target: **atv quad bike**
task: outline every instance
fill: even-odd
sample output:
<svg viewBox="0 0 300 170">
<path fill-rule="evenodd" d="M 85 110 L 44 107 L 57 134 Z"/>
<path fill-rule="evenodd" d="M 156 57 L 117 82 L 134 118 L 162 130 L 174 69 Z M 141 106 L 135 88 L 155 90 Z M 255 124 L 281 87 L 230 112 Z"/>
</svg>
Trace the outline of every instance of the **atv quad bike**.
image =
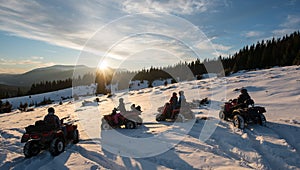
<svg viewBox="0 0 300 170">
<path fill-rule="evenodd" d="M 257 124 L 264 126 L 266 125 L 266 119 L 263 113 L 267 112 L 266 111 L 265 107 L 259 106 L 254 106 L 254 102 L 252 99 L 248 100 L 243 104 L 237 105 L 236 103 L 236 99 L 232 100 L 229 100 L 229 102 L 226 102 L 222 108 L 223 108 L 219 113 L 219 118 L 223 120 L 231 120 L 236 128 L 244 129 L 245 125 L 248 124 L 252 123 Z"/>
<path fill-rule="evenodd" d="M 161 121 L 180 122 L 184 122 L 187 120 L 195 119 L 195 115 L 194 114 L 191 110 L 189 105 L 185 105 L 180 107 L 181 108 L 177 108 L 173 110 L 172 110 L 170 105 L 171 104 L 167 103 L 162 107 L 159 107 L 158 110 L 159 114 L 156 115 L 156 121 Z"/>
<path fill-rule="evenodd" d="M 106 130 L 108 130 L 114 128 L 121 128 L 124 126 L 128 129 L 134 129 L 141 125 L 142 125 L 142 118 L 138 115 L 140 115 L 142 111 L 138 110 L 122 112 L 123 113 L 119 112 L 115 107 L 111 114 L 105 115 L 103 116 L 102 120 L 101 129 Z M 117 124 L 115 121 L 115 116 L 117 116 Z M 119 115 L 116 115 L 117 114 Z"/>
<path fill-rule="evenodd" d="M 23 152 L 26 158 L 33 157 L 31 156 L 36 156 L 42 150 L 49 150 L 50 152 L 53 156 L 57 156 L 58 155 L 64 151 L 65 147 L 68 143 L 72 142 L 75 144 L 79 142 L 79 133 L 77 129 L 77 125 L 74 125 L 70 123 L 63 123 L 64 119 L 68 118 L 69 117 L 65 117 L 65 118 L 61 119 L 61 124 L 62 122 L 63 127 L 59 129 L 55 129 L 53 125 L 48 125 L 42 120 L 37 121 L 36 120 L 35 125 L 30 125 L 25 128 L 26 132 L 23 135 L 21 139 L 21 143 L 25 143 L 24 147 Z M 61 130 L 64 129 L 66 130 Z"/>
</svg>

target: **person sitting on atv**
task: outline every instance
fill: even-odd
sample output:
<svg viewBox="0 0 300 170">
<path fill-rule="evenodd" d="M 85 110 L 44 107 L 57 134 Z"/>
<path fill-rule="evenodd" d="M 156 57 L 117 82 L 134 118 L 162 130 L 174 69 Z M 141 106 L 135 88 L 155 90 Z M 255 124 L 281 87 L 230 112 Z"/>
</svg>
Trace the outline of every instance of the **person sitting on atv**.
<svg viewBox="0 0 300 170">
<path fill-rule="evenodd" d="M 243 88 L 239 91 L 242 93 L 238 96 L 237 101 L 237 105 L 234 107 L 239 107 L 243 108 L 247 107 L 246 101 L 251 100 L 251 98 L 247 91 L 247 89 Z"/>
<path fill-rule="evenodd" d="M 182 107 L 180 106 L 185 106 L 187 102 L 186 103 L 186 99 L 184 95 L 184 91 L 179 91 L 179 99 L 177 105 L 178 108 Z"/>
<path fill-rule="evenodd" d="M 124 100 L 125 99 L 121 98 L 119 100 L 119 107 L 118 105 L 117 110 L 121 111 L 118 113 L 115 111 L 114 116 L 114 123 L 117 124 L 120 122 L 118 120 L 121 115 L 122 112 L 124 114 L 126 112 L 125 103 L 124 105 Z"/>
<path fill-rule="evenodd" d="M 61 122 L 58 116 L 54 114 L 55 112 L 54 108 L 53 107 L 49 107 L 51 108 L 48 108 L 48 113 L 44 118 L 44 120 L 46 124 L 54 127 L 54 129 L 59 129 L 61 126 Z"/>
<path fill-rule="evenodd" d="M 172 97 L 171 97 L 169 102 L 171 106 L 171 111 L 175 109 L 176 109 L 176 108 L 178 104 L 178 100 L 177 93 L 175 92 L 173 92 Z"/>
<path fill-rule="evenodd" d="M 172 96 L 169 101 L 169 105 L 166 105 L 167 109 L 166 111 L 167 117 L 170 117 L 171 115 L 171 119 L 172 117 L 173 113 L 172 115 L 173 110 L 175 110 L 178 106 L 178 100 L 177 93 L 175 92 L 173 92 Z"/>
<path fill-rule="evenodd" d="M 124 112 L 126 112 L 125 103 L 124 105 L 124 100 L 125 99 L 121 98 L 119 100 L 119 106 L 117 108 L 121 113 Z"/>
</svg>

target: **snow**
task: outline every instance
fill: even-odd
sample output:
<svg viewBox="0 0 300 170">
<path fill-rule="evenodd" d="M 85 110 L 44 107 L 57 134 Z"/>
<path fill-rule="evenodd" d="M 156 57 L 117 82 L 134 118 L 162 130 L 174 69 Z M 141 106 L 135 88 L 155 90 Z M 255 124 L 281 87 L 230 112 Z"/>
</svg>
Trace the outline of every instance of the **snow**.
<svg viewBox="0 0 300 170">
<path fill-rule="evenodd" d="M 289 67 L 279 67 L 263 70 L 259 70 L 248 72 L 243 71 L 224 78 L 213 77 L 205 79 L 160 86 L 149 89 L 143 89 L 128 91 L 124 90 L 116 93 L 111 97 L 103 96 L 91 96 L 86 94 L 93 94 L 94 87 L 79 87 L 75 90 L 69 89 L 50 93 L 31 96 L 31 100 L 42 100 L 44 96 L 56 100 L 54 104 L 38 107 L 32 112 L 22 112 L 15 110 L 10 113 L 0 114 L 0 169 L 112 169 L 300 169 L 300 117 L 299 113 L 300 105 L 300 66 L 291 66 Z M 25 131 L 25 127 L 43 118 L 49 107 L 54 107 L 59 118 L 70 115 L 70 120 L 79 125 L 80 141 L 77 145 L 68 145 L 65 151 L 58 156 L 54 157 L 47 151 L 41 152 L 38 156 L 26 159 L 23 154 L 24 143 L 20 143 L 21 136 Z M 226 101 L 237 97 L 239 93 L 238 88 L 246 87 L 257 105 L 266 107 L 267 126 L 249 125 L 243 130 L 233 127 L 232 122 L 219 121 L 218 114 L 221 105 Z M 182 123 L 156 122 L 155 117 L 158 113 L 157 108 L 167 102 L 172 93 L 183 89 L 188 102 L 197 101 L 207 97 L 211 100 L 210 104 L 192 109 L 197 119 Z M 111 112 L 113 108 L 117 106 L 119 97 L 124 98 L 127 110 L 134 102 L 142 107 L 142 116 L 144 124 L 140 127 L 132 130 L 122 129 L 103 131 L 100 128 L 102 116 Z M 80 91 L 79 100 L 74 101 L 70 99 L 64 100 L 62 105 L 57 104 L 61 98 L 69 96 Z M 16 105 L 30 98 L 26 97 L 8 99 Z M 99 98 L 100 102 L 96 103 L 95 98 Z"/>
</svg>

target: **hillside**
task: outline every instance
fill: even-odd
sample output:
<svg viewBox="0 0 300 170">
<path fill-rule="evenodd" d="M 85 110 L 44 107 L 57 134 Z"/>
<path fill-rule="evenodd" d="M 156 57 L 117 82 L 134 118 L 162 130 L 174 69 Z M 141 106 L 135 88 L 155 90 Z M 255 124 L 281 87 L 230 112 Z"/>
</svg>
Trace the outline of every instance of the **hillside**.
<svg viewBox="0 0 300 170">
<path fill-rule="evenodd" d="M 207 79 L 176 83 L 171 85 L 133 91 L 121 91 L 109 98 L 105 96 L 97 96 L 100 101 L 99 105 L 94 102 L 96 96 L 81 97 L 78 101 L 65 100 L 63 105 L 54 104 L 37 108 L 31 112 L 21 112 L 16 110 L 10 113 L 0 114 L 0 169 L 142 169 L 300 169 L 300 135 L 300 117 L 299 113 L 300 105 L 300 66 L 291 66 L 289 67 L 276 67 L 269 69 L 246 72 L 238 72 L 228 77 Z M 53 158 L 48 151 L 41 152 L 37 157 L 25 159 L 22 152 L 24 144 L 19 143 L 25 127 L 43 118 L 48 107 L 54 107 L 59 118 L 70 114 L 72 121 L 79 125 L 81 141 L 75 145 L 68 145 L 65 152 Z M 266 127 L 257 125 L 250 125 L 244 130 L 237 129 L 229 122 L 219 120 L 218 115 L 221 106 L 225 101 L 237 97 L 240 93 L 235 89 L 246 87 L 257 105 L 264 106 L 267 110 L 266 117 L 268 121 Z M 188 121 L 184 123 L 156 122 L 155 118 L 158 108 L 168 101 L 171 94 L 180 90 L 184 90 L 188 102 L 208 97 L 212 101 L 208 105 L 200 107 L 196 104 L 192 111 L 196 114 L 196 120 Z M 120 97 L 124 98 L 127 110 L 132 103 L 140 105 L 142 110 L 143 125 L 137 129 L 122 129 L 103 131 L 100 128 L 102 116 L 109 113 L 118 103 Z M 51 95 L 59 97 L 64 93 L 56 93 Z M 89 91 L 81 87 L 80 92 Z M 20 98 L 12 98 L 11 102 Z M 82 103 L 89 103 L 87 106 Z"/>
<path fill-rule="evenodd" d="M 64 80 L 68 78 L 72 78 L 73 77 L 74 69 L 75 66 L 65 65 L 54 65 L 54 66 L 42 68 L 38 68 L 22 74 L 0 74 L 0 84 L 15 86 L 22 84 L 24 86 L 30 87 L 33 83 L 38 83 L 42 81 L 43 81 Z M 80 73 L 81 76 L 87 73 L 91 73 L 95 72 L 95 68 L 90 68 L 86 66 L 84 66 L 78 65 L 80 66 L 76 66 L 76 73 Z M 74 75 L 77 76 L 79 75 Z"/>
</svg>

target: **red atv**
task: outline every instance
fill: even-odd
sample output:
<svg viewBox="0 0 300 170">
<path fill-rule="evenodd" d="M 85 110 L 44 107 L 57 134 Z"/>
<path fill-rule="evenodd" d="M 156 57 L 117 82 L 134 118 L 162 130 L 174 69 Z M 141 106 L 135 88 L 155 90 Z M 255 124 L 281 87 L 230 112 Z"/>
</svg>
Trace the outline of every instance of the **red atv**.
<svg viewBox="0 0 300 170">
<path fill-rule="evenodd" d="M 171 107 L 170 103 L 166 103 L 165 106 L 157 108 L 159 113 L 160 114 L 156 115 L 156 121 L 169 121 L 174 122 L 172 121 L 180 122 L 184 122 L 187 120 L 195 119 L 195 115 L 194 114 L 191 110 L 190 106 L 187 104 L 183 105 L 179 108 L 172 110 Z"/>
<path fill-rule="evenodd" d="M 241 104 L 237 104 L 237 99 L 233 99 L 235 100 L 230 100 L 224 104 L 223 108 L 219 113 L 219 115 L 220 119 L 225 120 L 232 120 L 233 123 L 235 127 L 242 129 L 244 129 L 246 123 L 247 124 L 253 123 L 258 124 L 265 126 L 266 124 L 266 119 L 263 113 L 267 112 L 265 111 L 267 110 L 263 107 L 259 106 L 254 106 L 254 101 L 251 99 L 244 102 L 246 103 Z"/>
<path fill-rule="evenodd" d="M 77 129 L 77 125 L 74 125 L 70 123 L 63 123 L 64 119 L 68 118 L 69 117 L 64 117 L 66 118 L 61 119 L 61 124 L 64 126 L 60 129 L 55 129 L 54 126 L 48 125 L 42 120 L 35 121 L 35 125 L 30 125 L 25 128 L 26 132 L 23 135 L 21 139 L 21 143 L 26 143 L 24 147 L 23 152 L 26 158 L 33 157 L 31 156 L 35 156 L 42 150 L 46 150 L 48 149 L 53 156 L 57 156 L 58 155 L 64 151 L 65 147 L 68 143 L 72 142 L 75 144 L 79 142 L 79 133 Z"/>
<path fill-rule="evenodd" d="M 127 111 L 122 113 L 120 112 L 115 108 L 114 109 L 111 114 L 105 115 L 104 116 L 102 119 L 101 129 L 106 130 L 108 130 L 112 128 L 120 128 L 124 126 L 128 129 L 133 129 L 141 125 L 142 125 L 142 118 L 138 115 L 140 115 L 142 111 L 141 110 Z"/>
</svg>

